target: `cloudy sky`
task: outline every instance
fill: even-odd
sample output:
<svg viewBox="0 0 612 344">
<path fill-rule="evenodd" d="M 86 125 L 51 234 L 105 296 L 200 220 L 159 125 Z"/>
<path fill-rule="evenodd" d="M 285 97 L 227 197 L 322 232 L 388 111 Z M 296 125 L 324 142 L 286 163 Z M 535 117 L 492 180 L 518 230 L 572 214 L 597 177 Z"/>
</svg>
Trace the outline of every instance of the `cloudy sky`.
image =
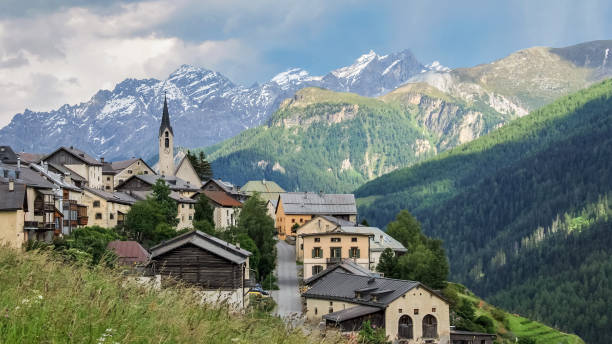
<svg viewBox="0 0 612 344">
<path fill-rule="evenodd" d="M 372 49 L 381 54 L 410 49 L 423 64 L 437 60 L 450 67 L 470 66 L 500 58 L 514 51 L 538 45 L 559 47 L 586 41 L 612 38 L 612 2 L 606 0 L 572 1 L 556 0 L 478 1 L 435 0 L 410 1 L 250 0 L 158 0 L 136 1 L 100 0 L 1 0 L 0 5 L 0 91 L 4 96 L 0 104 L 0 126 L 7 124 L 14 114 L 29 109 L 43 111 L 88 100 L 99 88 L 111 89 L 124 78 L 164 78 L 181 64 L 187 63 L 221 72 L 237 83 L 248 85 L 268 80 L 277 73 L 292 67 L 301 67 L 313 74 L 323 74 L 335 68 L 349 64 L 356 58 Z"/>
</svg>

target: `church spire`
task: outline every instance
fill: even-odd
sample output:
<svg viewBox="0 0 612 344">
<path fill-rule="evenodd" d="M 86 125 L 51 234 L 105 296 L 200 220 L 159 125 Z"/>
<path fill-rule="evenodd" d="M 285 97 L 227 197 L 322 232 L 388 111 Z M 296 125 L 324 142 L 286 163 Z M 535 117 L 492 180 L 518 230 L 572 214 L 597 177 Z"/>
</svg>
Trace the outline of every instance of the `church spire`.
<svg viewBox="0 0 612 344">
<path fill-rule="evenodd" d="M 164 94 L 164 105 L 163 110 L 162 119 L 159 131 L 159 136 L 161 136 L 166 128 L 168 129 L 171 134 L 173 134 L 173 131 L 171 126 L 170 123 L 169 115 L 167 103 L 166 94 Z"/>
</svg>

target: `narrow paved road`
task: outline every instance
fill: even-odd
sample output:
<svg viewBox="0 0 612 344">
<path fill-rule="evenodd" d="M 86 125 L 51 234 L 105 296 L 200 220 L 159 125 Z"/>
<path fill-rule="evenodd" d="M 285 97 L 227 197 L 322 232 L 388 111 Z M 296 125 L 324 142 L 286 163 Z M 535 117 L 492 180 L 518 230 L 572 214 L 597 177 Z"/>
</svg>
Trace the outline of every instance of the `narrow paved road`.
<svg viewBox="0 0 612 344">
<path fill-rule="evenodd" d="M 276 245 L 278 256 L 277 269 L 278 285 L 280 290 L 271 292 L 278 306 L 276 314 L 286 319 L 291 316 L 300 316 L 302 310 L 298 284 L 297 269 L 295 259 L 295 247 L 279 240 Z"/>
</svg>

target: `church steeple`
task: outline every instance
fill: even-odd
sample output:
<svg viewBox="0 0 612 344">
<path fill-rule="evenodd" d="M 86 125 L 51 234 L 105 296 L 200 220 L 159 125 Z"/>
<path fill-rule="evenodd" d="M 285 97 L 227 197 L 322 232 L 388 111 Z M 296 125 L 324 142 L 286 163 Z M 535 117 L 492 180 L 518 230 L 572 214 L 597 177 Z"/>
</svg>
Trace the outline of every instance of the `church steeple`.
<svg viewBox="0 0 612 344">
<path fill-rule="evenodd" d="M 164 95 L 164 104 L 162 118 L 161 124 L 159 130 L 159 136 L 161 137 L 165 129 L 167 128 L 172 135 L 173 131 L 170 122 L 168 109 L 166 95 Z"/>
<path fill-rule="evenodd" d="M 175 172 L 173 146 L 174 146 L 173 139 L 173 131 L 170 122 L 168 109 L 166 96 L 164 96 L 164 104 L 161 124 L 159 130 L 159 171 L 161 175 L 168 176 L 174 176 Z"/>
</svg>

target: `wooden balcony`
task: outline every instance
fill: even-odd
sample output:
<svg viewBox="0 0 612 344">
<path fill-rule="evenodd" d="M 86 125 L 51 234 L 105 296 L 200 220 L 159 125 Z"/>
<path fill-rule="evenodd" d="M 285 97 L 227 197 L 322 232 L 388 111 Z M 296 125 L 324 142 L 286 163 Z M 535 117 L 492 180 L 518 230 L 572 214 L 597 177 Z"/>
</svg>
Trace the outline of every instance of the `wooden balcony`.
<svg viewBox="0 0 612 344">
<path fill-rule="evenodd" d="M 82 226 L 86 226 L 88 223 L 88 216 L 79 216 L 78 219 L 78 225 Z"/>
</svg>

